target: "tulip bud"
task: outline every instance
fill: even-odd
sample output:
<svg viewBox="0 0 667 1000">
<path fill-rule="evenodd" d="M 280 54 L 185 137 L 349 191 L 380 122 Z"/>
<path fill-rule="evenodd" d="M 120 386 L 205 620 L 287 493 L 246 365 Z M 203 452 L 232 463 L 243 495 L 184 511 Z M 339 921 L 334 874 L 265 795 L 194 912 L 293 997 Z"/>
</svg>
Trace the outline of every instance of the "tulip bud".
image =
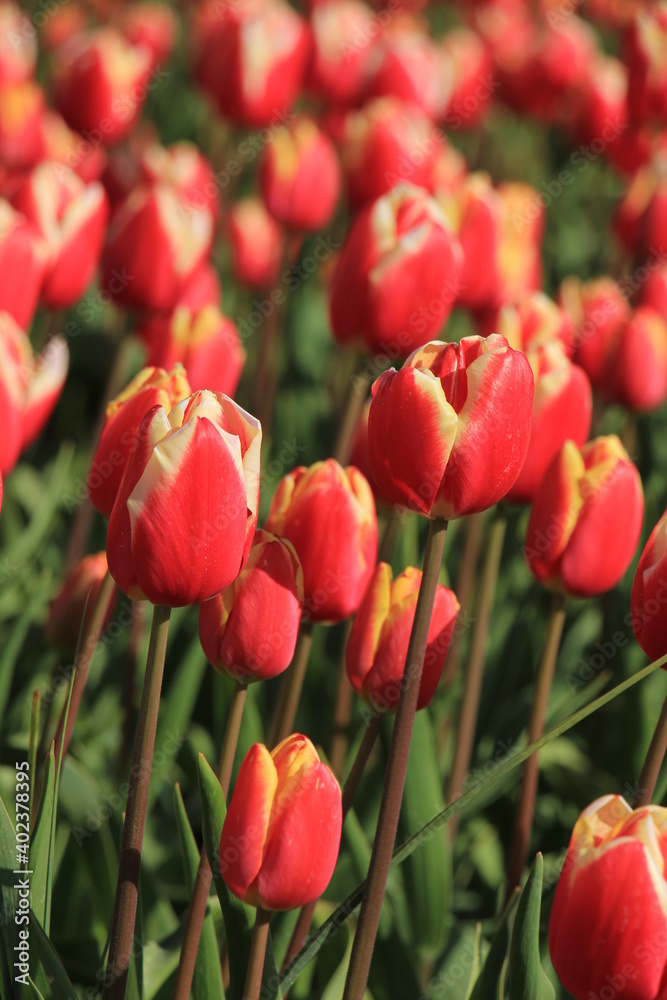
<svg viewBox="0 0 667 1000">
<path fill-rule="evenodd" d="M 37 33 L 28 16 L 14 3 L 3 3 L 0 7 L 0 85 L 19 83 L 33 78 L 37 60 Z"/>
<path fill-rule="evenodd" d="M 265 289 L 273 288 L 276 283 L 282 257 L 282 248 L 283 240 L 280 228 L 259 198 L 243 198 L 233 204 L 229 211 L 228 219 L 234 274 L 238 281 L 252 288 Z"/>
<path fill-rule="evenodd" d="M 346 658 L 347 675 L 355 692 L 379 712 L 396 711 L 404 673 L 408 648 L 422 575 L 420 570 L 409 567 L 393 580 L 391 567 L 382 561 L 376 568 L 354 622 L 347 647 Z M 452 591 L 439 584 L 436 590 L 420 687 L 417 709 L 424 708 L 431 702 L 441 676 L 460 605 Z"/>
<path fill-rule="evenodd" d="M 370 60 L 372 70 L 367 92 L 370 97 L 392 96 L 419 108 L 432 119 L 437 119 L 444 113 L 449 97 L 452 81 L 450 65 L 442 49 L 435 45 L 427 34 L 416 26 L 416 22 L 407 18 L 386 30 L 378 46 L 374 51 Z"/>
<path fill-rule="evenodd" d="M 298 634 L 304 597 L 302 565 L 289 541 L 257 529 L 245 568 L 237 578 L 224 592 L 201 605 L 199 615 L 199 635 L 203 650 L 212 665 L 242 685 L 275 677 L 289 666 L 293 657 Z M 261 621 L 261 635 L 257 626 Z"/>
<path fill-rule="evenodd" d="M 289 111 L 301 89 L 309 50 L 309 38 L 307 26 L 292 7 L 280 0 L 246 0 L 243 4 L 225 6 L 222 12 L 201 26 L 196 73 L 198 81 L 215 99 L 223 117 L 242 125 L 253 127 L 267 126 L 277 117 Z"/>
<path fill-rule="evenodd" d="M 667 654 L 667 616 L 664 611 L 667 597 L 667 511 L 658 521 L 649 538 L 640 558 L 635 574 L 631 595 L 631 618 L 633 630 L 639 644 L 652 661 Z"/>
<path fill-rule="evenodd" d="M 259 177 L 263 198 L 270 213 L 281 223 L 290 229 L 300 232 L 317 232 L 328 224 L 333 216 L 340 190 L 340 170 L 333 144 L 312 119 L 301 117 L 274 133 L 266 147 L 261 164 Z"/>
<path fill-rule="evenodd" d="M 359 0 L 337 0 L 318 5 L 312 12 L 310 23 L 313 42 L 313 51 L 308 73 L 307 84 L 309 90 L 331 104 L 352 105 L 360 103 L 363 98 L 369 73 L 369 56 L 378 43 L 378 32 L 368 30 L 368 26 L 373 23 L 374 14 L 370 7 Z"/>
<path fill-rule="evenodd" d="M 108 202 L 103 186 L 98 182 L 87 185 L 69 168 L 53 162 L 45 162 L 36 167 L 17 191 L 12 202 L 38 229 L 49 249 L 49 258 L 42 288 L 42 299 L 47 308 L 60 309 L 73 305 L 83 295 L 91 282 L 97 268 L 108 217 Z"/>
<path fill-rule="evenodd" d="M 596 279 L 582 284 L 578 279 L 572 277 L 565 280 L 561 286 L 559 299 L 572 321 L 574 328 L 574 361 L 586 371 L 594 389 L 602 389 L 607 382 L 607 374 L 620 334 L 620 330 L 630 315 L 629 303 L 616 282 L 607 277 Z"/>
<path fill-rule="evenodd" d="M 394 97 L 382 97 L 370 100 L 358 111 L 350 111 L 343 122 L 340 151 L 347 196 L 351 205 L 356 208 L 385 194 L 402 181 L 429 190 L 433 189 L 433 176 L 442 140 L 439 132 L 421 110 Z"/>
<path fill-rule="evenodd" d="M 517 480 L 506 496 L 508 501 L 521 504 L 532 503 L 551 462 L 567 440 L 572 440 L 579 447 L 588 439 L 592 415 L 592 392 L 590 383 L 583 369 L 571 363 L 558 340 L 528 348 L 527 355 L 535 380 L 535 389 L 530 440 L 526 460 Z"/>
<path fill-rule="evenodd" d="M 122 306 L 168 312 L 175 306 L 188 281 L 201 265 L 208 254 L 213 236 L 213 218 L 207 209 L 199 209 L 184 202 L 172 185 L 160 183 L 151 187 L 141 186 L 134 190 L 118 208 L 112 218 L 102 258 L 102 282 Z M 114 283 L 113 279 L 119 275 L 124 279 Z"/>
<path fill-rule="evenodd" d="M 369 484 L 360 472 L 352 466 L 344 469 L 333 459 L 313 464 L 310 468 L 299 467 L 282 479 L 277 488 L 266 523 L 267 530 L 288 539 L 294 547 L 302 565 L 304 577 L 304 616 L 312 621 L 339 621 L 356 612 L 374 568 L 377 556 L 377 521 L 375 507 Z"/>
<path fill-rule="evenodd" d="M 594 801 L 580 816 L 575 826 L 554 898 L 549 925 L 549 947 L 553 965 L 564 987 L 578 1000 L 588 1000 L 627 996 L 629 1000 L 655 1000 L 663 995 L 667 966 L 667 887 L 665 883 L 665 857 L 667 853 L 667 809 L 652 805 L 633 810 L 620 795 L 608 795 Z"/>
<path fill-rule="evenodd" d="M 535 498 L 526 533 L 525 554 L 530 569 L 537 579 L 552 590 L 578 597 L 597 595 L 615 586 L 626 571 L 635 552 L 642 524 L 644 506 L 642 486 L 638 472 L 618 438 L 613 436 L 596 438 L 580 450 L 573 441 L 567 441 L 550 464 Z"/>
<path fill-rule="evenodd" d="M 359 343 L 367 353 L 389 352 L 392 357 L 406 356 L 443 327 L 459 291 L 458 277 L 461 261 L 460 246 L 436 202 L 425 192 L 410 185 L 400 185 L 361 211 L 353 223 L 339 258 L 331 290 L 330 315 L 333 333 L 341 343 Z"/>
<path fill-rule="evenodd" d="M 56 337 L 49 341 L 38 356 L 34 355 L 28 336 L 20 329 L 9 314 L 0 312 L 0 425 L 3 429 L 0 441 L 0 473 L 7 474 L 13 469 L 22 451 L 30 445 L 46 423 L 60 396 L 67 376 L 69 357 L 66 343 L 62 337 Z"/>
<path fill-rule="evenodd" d="M 34 226 L 4 200 L 0 200 L 0 311 L 8 313 L 22 330 L 28 330 L 32 322 L 48 257 L 48 249 Z"/>
<path fill-rule="evenodd" d="M 636 412 L 646 412 L 660 407 L 667 397 L 667 326 L 660 314 L 649 306 L 639 306 L 620 330 L 618 342 L 610 363 L 608 378 L 603 388 L 604 394 L 610 399 Z"/>
<path fill-rule="evenodd" d="M 138 164 L 141 176 L 150 185 L 161 183 L 171 185 L 176 192 L 183 207 L 182 212 L 191 208 L 199 211 L 206 210 L 214 220 L 219 212 L 219 190 L 217 181 L 210 164 L 194 144 L 184 141 L 165 147 L 157 143 L 152 143 L 140 150 Z"/>
<path fill-rule="evenodd" d="M 400 371 L 391 368 L 374 382 L 368 429 L 370 470 L 380 490 L 395 503 L 414 509 L 427 516 L 449 519 L 487 509 L 507 494 L 524 464 L 530 437 L 534 382 L 528 359 L 522 352 L 512 350 L 503 336 L 493 335 L 488 338 L 469 337 L 456 344 L 430 342 L 409 357 Z"/>
<path fill-rule="evenodd" d="M 70 570 L 59 592 L 50 605 L 49 616 L 45 628 L 47 637 L 51 643 L 70 651 L 74 651 L 77 645 L 84 615 L 89 619 L 97 602 L 103 581 L 108 571 L 106 552 L 99 552 L 86 556 Z M 106 613 L 103 628 L 107 626 L 113 617 L 114 605 L 111 601 Z"/>
<path fill-rule="evenodd" d="M 140 424 L 110 518 L 107 537 L 107 557 L 111 574 L 123 592 L 134 599 L 146 598 L 154 604 L 174 607 L 202 603 L 225 589 L 240 573 L 248 557 L 257 521 L 261 435 L 260 423 L 221 393 L 197 392 L 175 405 L 168 414 L 161 404 L 150 409 Z"/>
<path fill-rule="evenodd" d="M 22 82 L 0 86 L 0 160 L 5 167 L 15 170 L 29 169 L 40 157 L 42 142 L 42 125 L 46 104 L 44 94 L 40 86 L 33 79 Z"/>
<path fill-rule="evenodd" d="M 572 353 L 572 344 L 574 336 L 573 324 L 567 312 L 542 292 L 535 292 L 522 296 L 514 303 L 507 303 L 496 310 L 491 310 L 478 314 L 477 332 L 485 337 L 496 331 L 506 337 L 511 347 L 526 351 L 531 348 L 557 343 L 568 356 Z"/>
<path fill-rule="evenodd" d="M 492 94 L 498 85 L 494 79 L 493 62 L 490 51 L 476 32 L 465 27 L 448 32 L 442 39 L 442 48 L 449 62 L 452 76 L 451 89 L 444 118 L 445 124 L 455 130 L 459 128 L 466 130 L 476 127 L 486 115 L 490 106 Z"/>
<path fill-rule="evenodd" d="M 172 8 L 165 3 L 146 1 L 122 6 L 119 11 L 119 25 L 123 33 L 133 46 L 148 49 L 151 54 L 153 68 L 165 63 L 173 50 L 178 32 L 177 18 Z"/>
<path fill-rule="evenodd" d="M 171 370 L 177 362 L 183 365 L 192 391 L 208 388 L 232 397 L 238 385 L 246 356 L 235 325 L 231 320 L 224 316 L 217 306 L 209 304 L 192 311 L 187 305 L 179 304 L 171 315 L 165 316 L 160 314 L 143 325 L 141 334 L 148 347 L 147 364 Z"/>
<path fill-rule="evenodd" d="M 103 430 L 95 452 L 88 480 L 88 492 L 93 506 L 106 517 L 110 516 L 133 444 L 144 416 L 156 405 L 170 411 L 179 401 L 191 395 L 191 387 L 180 364 L 170 374 L 159 368 L 145 368 L 133 379 L 123 392 L 108 404 Z"/>
<path fill-rule="evenodd" d="M 147 79 L 151 64 L 151 54 L 147 48 L 133 46 L 121 33 L 110 27 L 104 27 L 92 32 L 84 32 L 71 38 L 58 52 L 55 76 L 55 104 L 70 127 L 87 134 L 90 141 L 108 144 L 120 141 L 130 132 L 141 110 L 148 92 Z"/>
<path fill-rule="evenodd" d="M 339 852 L 342 823 L 342 805 L 340 788 L 330 769 L 321 762 L 311 742 L 304 736 L 295 734 L 282 741 L 271 753 L 261 744 L 253 745 L 242 763 L 223 826 L 219 851 L 220 871 L 229 890 L 246 903 L 269 910 L 283 910 L 302 906 L 319 898 L 331 879 Z"/>
</svg>

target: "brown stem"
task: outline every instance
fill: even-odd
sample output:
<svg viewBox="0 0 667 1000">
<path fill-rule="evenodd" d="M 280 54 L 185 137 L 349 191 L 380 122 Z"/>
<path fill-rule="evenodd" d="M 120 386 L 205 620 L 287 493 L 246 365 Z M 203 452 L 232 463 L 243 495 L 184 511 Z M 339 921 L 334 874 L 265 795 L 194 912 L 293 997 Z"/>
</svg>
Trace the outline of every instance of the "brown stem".
<svg viewBox="0 0 667 1000">
<path fill-rule="evenodd" d="M 342 1000 L 363 1000 L 370 968 L 398 824 L 411 740 L 432 611 L 443 552 L 447 525 L 445 520 L 438 518 L 431 521 L 425 556 L 423 573 L 407 655 L 390 748 L 376 833 Z"/>
<path fill-rule="evenodd" d="M 519 884 L 526 859 L 533 819 L 539 772 L 539 754 L 535 753 L 525 761 L 508 859 L 506 902 Z M 546 713 L 565 617 L 565 602 L 563 594 L 554 594 L 544 645 L 537 673 L 535 690 L 528 731 L 528 744 L 533 743 L 543 735 Z"/>
<path fill-rule="evenodd" d="M 145 620 L 146 610 L 149 606 L 148 602 L 133 600 L 131 604 L 133 619 L 127 657 L 122 699 L 123 720 L 122 727 L 122 741 L 117 764 L 117 773 L 120 780 L 126 772 L 130 756 L 134 731 L 134 715 L 133 708 L 135 681 L 137 673 L 137 663 L 139 648 Z"/>
<path fill-rule="evenodd" d="M 75 664 L 76 668 L 62 747 L 62 760 L 66 756 L 77 717 L 90 666 L 96 649 L 109 608 L 115 599 L 117 591 L 116 584 L 108 570 L 101 586 L 95 606 L 90 613 L 86 613 L 86 619 Z M 56 765 L 60 764 L 60 749 L 65 719 L 66 706 L 63 706 L 55 737 Z"/>
<path fill-rule="evenodd" d="M 196 961 L 212 878 L 212 874 L 205 848 L 201 849 L 200 859 L 187 918 L 185 930 L 174 987 L 173 1000 L 189 1000 Z M 218 766 L 218 777 L 226 801 L 239 736 L 247 692 L 247 687 L 235 683 Z"/>
<path fill-rule="evenodd" d="M 260 907 L 257 909 L 256 918 L 251 944 L 250 954 L 243 995 L 243 1000 L 259 1000 L 262 983 L 264 962 L 269 930 L 269 913 Z"/>
<path fill-rule="evenodd" d="M 334 457 L 343 467 L 349 462 L 355 431 L 363 409 L 368 389 L 368 383 L 358 371 L 356 364 L 349 383 L 343 411 L 343 418 L 340 425 L 339 432 L 334 451 Z"/>
<path fill-rule="evenodd" d="M 667 697 L 666 697 L 656 726 L 638 782 L 632 805 L 634 809 L 650 804 L 667 749 Z"/>
<path fill-rule="evenodd" d="M 475 622 L 470 651 L 465 673 L 463 694 L 459 717 L 457 739 L 445 800 L 450 804 L 462 793 L 472 754 L 478 714 L 488 635 L 506 527 L 506 519 L 500 514 L 492 524 L 486 557 L 476 603 Z M 455 838 L 458 822 L 458 814 L 450 819 L 449 830 L 450 840 Z"/>
<path fill-rule="evenodd" d="M 155 606 L 139 713 L 120 855 L 118 876 L 103 996 L 103 1000 L 124 1000 L 134 938 L 142 848 L 154 747 L 171 609 L 164 606 Z"/>
<path fill-rule="evenodd" d="M 312 623 L 307 621 L 302 623 L 292 664 L 283 678 L 279 695 L 272 720 L 269 733 L 268 745 L 271 749 L 292 733 L 302 689 L 312 643 Z"/>
</svg>

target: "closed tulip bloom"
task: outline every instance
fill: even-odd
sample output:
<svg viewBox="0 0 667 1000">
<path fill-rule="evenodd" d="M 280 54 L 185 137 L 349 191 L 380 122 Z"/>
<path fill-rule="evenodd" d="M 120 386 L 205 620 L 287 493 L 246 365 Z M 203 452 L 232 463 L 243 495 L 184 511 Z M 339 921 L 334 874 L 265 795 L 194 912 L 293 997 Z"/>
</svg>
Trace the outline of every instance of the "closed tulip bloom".
<svg viewBox="0 0 667 1000">
<path fill-rule="evenodd" d="M 488 338 L 469 337 L 456 344 L 430 342 L 411 355 L 400 370 L 390 369 L 374 382 L 368 432 L 370 470 L 382 494 L 395 502 L 428 516 L 449 519 L 484 510 L 503 498 L 516 480 L 525 461 L 530 437 L 534 382 L 529 363 L 524 353 L 512 350 L 503 336 L 493 335 Z"/>
<path fill-rule="evenodd" d="M 0 160 L 6 169 L 21 171 L 29 168 L 39 160 L 42 146 L 42 124 L 46 107 L 45 97 L 41 87 L 33 80 L 0 86 Z"/>
<path fill-rule="evenodd" d="M 584 371 L 569 360 L 560 342 L 553 342 L 528 348 L 527 356 L 534 374 L 535 386 L 530 441 L 526 460 L 517 480 L 506 496 L 508 501 L 523 504 L 534 500 L 549 465 L 564 443 L 570 439 L 580 446 L 588 439 L 592 415 L 592 392 L 589 380 Z"/>
<path fill-rule="evenodd" d="M 214 98 L 223 117 L 239 124 L 254 127 L 268 126 L 289 110 L 300 92 L 305 74 L 310 42 L 307 25 L 291 6 L 278 0 L 245 0 L 244 4 L 224 6 L 221 14 L 214 2 L 203 14 L 203 21 L 198 30 L 199 42 L 196 70 L 197 80 Z"/>
<path fill-rule="evenodd" d="M 268 210 L 280 223 L 297 232 L 317 232 L 329 223 L 333 215 L 340 192 L 340 170 L 335 150 L 331 141 L 311 118 L 299 117 L 287 126 L 275 132 L 267 144 L 260 167 L 259 177 L 262 194 Z"/>
<path fill-rule="evenodd" d="M 37 228 L 48 247 L 49 256 L 41 293 L 43 303 L 47 308 L 60 309 L 71 306 L 85 293 L 97 269 L 108 218 L 108 201 L 103 187 L 98 181 L 87 185 L 68 167 L 52 162 L 44 162 L 34 169 L 15 194 L 13 203 Z"/>
<path fill-rule="evenodd" d="M 182 363 L 193 391 L 207 388 L 233 397 L 239 382 L 246 356 L 235 324 L 223 314 L 217 306 L 209 304 L 197 310 L 191 310 L 185 305 L 178 305 L 172 314 L 165 316 L 160 314 L 142 326 L 142 336 L 148 348 L 147 365 L 170 369 L 177 363 Z"/>
<path fill-rule="evenodd" d="M 391 25 L 385 33 L 370 60 L 372 71 L 367 92 L 371 97 L 394 96 L 419 108 L 432 119 L 438 119 L 444 112 L 447 105 L 453 80 L 449 62 L 442 49 L 413 21 L 406 18 L 397 24 L 393 31 Z"/>
<path fill-rule="evenodd" d="M 631 595 L 631 621 L 634 633 L 640 646 L 652 661 L 667 654 L 667 616 L 664 611 L 667 600 L 667 512 L 665 512 L 657 523 L 648 540 L 640 558 L 635 574 Z"/>
<path fill-rule="evenodd" d="M 621 329 L 614 353 L 610 360 L 610 368 L 603 392 L 608 398 L 636 412 L 646 412 L 660 407 L 667 397 L 667 325 L 661 315 L 649 306 L 639 306 Z"/>
<path fill-rule="evenodd" d="M 186 203 L 171 184 L 159 183 L 151 186 L 142 185 L 135 189 L 116 210 L 112 218 L 102 258 L 102 283 L 121 306 L 168 312 L 174 307 L 190 279 L 201 266 L 210 249 L 213 236 L 213 218 L 209 210 Z"/>
<path fill-rule="evenodd" d="M 223 826 L 219 851 L 220 871 L 229 890 L 247 904 L 269 910 L 285 910 L 302 906 L 319 898 L 329 884 L 339 852 L 342 824 L 342 805 L 339 785 L 329 768 L 321 762 L 313 745 L 307 737 L 295 734 L 282 741 L 271 753 L 261 744 L 253 745 L 242 763 Z"/>
<path fill-rule="evenodd" d="M 422 575 L 420 570 L 410 567 L 393 579 L 391 567 L 382 561 L 377 566 L 354 622 L 346 651 L 346 666 L 348 678 L 355 692 L 379 712 L 395 711 L 397 707 Z M 459 602 L 451 590 L 439 584 L 436 591 L 417 706 L 422 709 L 431 702 L 441 676 L 459 609 Z"/>
<path fill-rule="evenodd" d="M 292 661 L 299 629 L 304 596 L 301 564 L 292 545 L 287 540 L 257 529 L 245 568 L 233 583 L 222 593 L 201 605 L 199 615 L 199 635 L 203 650 L 212 665 L 242 685 L 272 678 L 283 672 Z"/>
<path fill-rule="evenodd" d="M 106 517 L 110 516 L 129 456 L 143 418 L 155 406 L 160 406 L 169 411 L 181 400 L 189 396 L 192 390 L 181 365 L 177 365 L 170 374 L 160 368 L 148 367 L 139 372 L 124 390 L 108 404 L 102 433 L 95 451 L 88 480 L 88 492 L 93 506 Z"/>
<path fill-rule="evenodd" d="M 574 329 L 574 361 L 586 371 L 594 389 L 602 389 L 606 383 L 610 360 L 614 355 L 622 327 L 630 316 L 630 307 L 626 297 L 617 283 L 609 277 L 603 277 L 584 283 L 571 276 L 562 283 L 559 293 L 559 300 L 571 319 Z"/>
<path fill-rule="evenodd" d="M 379 40 L 376 33 L 367 31 L 368 25 L 373 22 L 374 11 L 360 0 L 332 0 L 315 8 L 312 12 L 310 22 L 312 37 L 312 54 L 307 79 L 307 86 L 310 91 L 331 104 L 346 105 L 355 105 L 363 99 L 370 70 L 369 57 Z"/>
<path fill-rule="evenodd" d="M 549 925 L 549 948 L 554 968 L 563 986 L 578 1000 L 619 997 L 629 1000 L 662 1000 L 667 994 L 667 889 L 665 877 L 665 858 L 667 854 L 667 808 L 650 805 L 633 810 L 620 795 L 608 795 L 596 800 L 583 811 L 575 826 L 554 898 Z"/>
<path fill-rule="evenodd" d="M 449 63 L 452 80 L 444 120 L 445 124 L 451 128 L 467 130 L 476 127 L 487 114 L 491 104 L 491 99 L 497 84 L 494 78 L 493 62 L 490 51 L 477 33 L 467 28 L 459 28 L 448 32 L 443 38 L 441 44 Z"/>
<path fill-rule="evenodd" d="M 236 279 L 240 282 L 252 288 L 266 289 L 273 288 L 277 279 L 282 257 L 283 239 L 281 228 L 268 211 L 264 203 L 258 198 L 242 198 L 231 206 L 228 215 L 229 236 L 232 252 L 232 262 Z"/>
<path fill-rule="evenodd" d="M 202 603 L 225 589 L 239 575 L 248 557 L 257 521 L 261 435 L 260 423 L 221 393 L 196 392 L 168 412 L 164 406 L 154 406 L 142 420 L 110 518 L 107 537 L 107 556 L 111 573 L 121 590 L 130 597 L 173 607 Z"/>
<path fill-rule="evenodd" d="M 106 552 L 98 552 L 84 557 L 70 570 L 60 590 L 51 603 L 45 629 L 48 640 L 55 645 L 71 651 L 76 649 L 84 615 L 89 619 L 97 601 L 103 581 L 108 571 Z M 103 627 L 109 624 L 114 614 L 114 604 L 112 600 L 107 610 Z"/>
<path fill-rule="evenodd" d="M 164 3 L 146 0 L 122 6 L 119 11 L 118 23 L 123 33 L 132 44 L 149 50 L 152 58 L 152 68 L 158 67 L 168 59 L 174 47 L 178 33 L 178 23 L 175 11 Z"/>
<path fill-rule="evenodd" d="M 526 533 L 525 554 L 529 567 L 537 579 L 552 590 L 578 597 L 594 596 L 614 587 L 625 573 L 635 552 L 642 524 L 644 506 L 642 486 L 638 472 L 618 438 L 614 435 L 595 439 L 579 449 L 573 441 L 566 442 L 548 468 L 534 501 Z"/>
<path fill-rule="evenodd" d="M 55 104 L 70 127 L 80 132 L 88 132 L 95 137 L 94 142 L 109 144 L 120 141 L 130 132 L 141 110 L 149 89 L 147 85 L 152 58 L 150 51 L 142 46 L 133 46 L 116 28 L 104 27 L 91 32 L 82 32 L 69 40 L 56 54 Z"/>
<path fill-rule="evenodd" d="M 153 142 L 140 151 L 138 165 L 142 178 L 149 184 L 165 183 L 171 185 L 184 205 L 184 212 L 191 207 L 200 210 L 206 210 L 215 219 L 219 212 L 219 186 L 210 164 L 193 143 L 182 141 L 167 147 Z"/>
<path fill-rule="evenodd" d="M 41 285 L 48 259 L 48 248 L 36 229 L 24 216 L 13 209 L 8 202 L 0 198 L 0 311 L 8 313 L 22 330 L 29 330 L 36 309 Z"/>
<path fill-rule="evenodd" d="M 283 478 L 277 488 L 266 524 L 267 530 L 288 539 L 295 548 L 303 569 L 305 601 L 304 616 L 312 621 L 339 621 L 356 612 L 376 563 L 377 553 L 377 517 L 371 489 L 365 477 L 354 467 L 343 468 L 333 459 L 313 464 L 310 468 L 299 467 Z"/>
<path fill-rule="evenodd" d="M 406 356 L 441 329 L 449 315 L 459 290 L 458 276 L 461 264 L 461 252 L 459 243 L 436 202 L 423 190 L 403 183 L 362 211 L 353 223 L 338 260 L 330 294 L 330 315 L 332 329 L 339 343 L 357 343 L 368 353 L 387 351 L 394 357 Z"/>
<path fill-rule="evenodd" d="M 0 471 L 4 476 L 13 469 L 20 455 L 33 441 L 46 423 L 60 397 L 68 373 L 69 355 L 65 340 L 59 336 L 51 339 L 38 355 L 34 354 L 29 338 L 17 325 L 9 314 L 0 312 L 0 425 L 3 431 L 0 440 Z"/>
<path fill-rule="evenodd" d="M 663 126 L 667 117 L 667 6 L 664 2 L 647 5 L 638 10 L 624 37 L 625 59 L 629 71 L 628 78 L 629 83 L 628 100 L 633 119 L 641 121 L 655 120 Z"/>
<path fill-rule="evenodd" d="M 574 329 L 568 313 L 542 292 L 535 292 L 521 296 L 516 302 L 506 303 L 496 310 L 489 310 L 477 314 L 477 332 L 486 337 L 495 331 L 505 336 L 512 347 L 524 350 L 557 342 L 568 356 L 572 354 L 572 345 L 574 334 Z"/>
</svg>

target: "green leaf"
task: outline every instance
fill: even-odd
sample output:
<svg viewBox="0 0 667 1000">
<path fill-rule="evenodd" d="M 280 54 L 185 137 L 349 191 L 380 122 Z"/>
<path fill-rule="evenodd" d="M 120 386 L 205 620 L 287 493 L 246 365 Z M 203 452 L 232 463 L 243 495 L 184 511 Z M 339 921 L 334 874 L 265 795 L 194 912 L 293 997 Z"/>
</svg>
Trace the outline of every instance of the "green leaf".
<svg viewBox="0 0 667 1000">
<path fill-rule="evenodd" d="M 481 943 L 482 939 L 481 930 L 481 924 L 477 923 L 475 930 L 475 937 L 472 957 L 471 972 L 467 990 L 465 1000 L 471 1000 L 474 986 L 478 979 L 481 969 Z"/>
<path fill-rule="evenodd" d="M 500 922 L 496 930 L 481 973 L 470 995 L 469 1000 L 502 1000 L 501 984 L 507 953 L 509 941 L 509 917 L 521 892 L 516 889 L 509 903 L 501 917 Z"/>
<path fill-rule="evenodd" d="M 453 816 L 460 812 L 488 792 L 489 788 L 501 781 L 533 754 L 643 680 L 667 662 L 667 654 L 651 664 L 594 701 L 573 714 L 542 737 L 499 764 L 494 772 L 471 787 L 456 800 L 435 816 L 416 833 L 394 850 L 392 857 L 392 868 L 400 864 L 422 845 Z M 364 888 L 363 883 L 355 888 L 301 950 L 281 977 L 280 983 L 284 993 L 288 990 L 308 963 L 313 960 L 324 943 L 354 911 L 361 901 Z"/>
<path fill-rule="evenodd" d="M 28 755 L 29 773 L 36 776 L 36 761 L 38 748 L 39 734 L 41 699 L 41 693 L 39 688 L 34 688 L 31 706 L 29 736 L 29 746 Z M 30 787 L 30 807 L 31 829 L 34 829 L 34 798 L 35 782 L 31 780 Z"/>
<path fill-rule="evenodd" d="M 13 960 L 16 926 L 14 920 L 17 896 L 14 888 L 16 877 L 14 873 L 16 866 L 16 831 L 3 802 L 0 798 L 0 926 L 2 945 L 0 952 L 2 971 L 3 997 L 11 997 L 14 979 L 13 972 Z"/>
<path fill-rule="evenodd" d="M 510 943 L 508 974 L 508 1000 L 524 1000 L 529 997 L 533 1000 L 555 1000 L 555 991 L 541 965 L 539 945 L 541 901 L 543 877 L 543 856 L 538 853 L 520 897 Z"/>
<path fill-rule="evenodd" d="M 412 946 L 422 958 L 435 958 L 442 950 L 446 942 L 451 906 L 452 865 L 450 843 L 444 826 L 425 844 L 423 849 L 411 855 L 403 868 L 411 940 Z M 398 834 L 404 838 L 418 829 L 433 809 L 444 808 L 442 789 L 435 753 L 435 740 L 431 723 L 426 711 L 416 714 L 411 744 Z"/>
<path fill-rule="evenodd" d="M 44 602 L 43 588 L 36 588 L 18 620 L 13 626 L 11 633 L 0 655 L 0 722 L 3 718 L 9 696 L 15 667 L 18 656 L 24 644 L 30 628 L 37 616 L 36 612 Z"/>
<path fill-rule="evenodd" d="M 47 886 L 50 877 L 51 835 L 55 788 L 55 756 L 53 742 L 47 755 L 43 787 L 30 845 L 30 867 L 33 873 L 31 880 L 31 898 L 33 912 L 41 925 L 45 925 Z"/>
<path fill-rule="evenodd" d="M 242 1000 L 256 910 L 239 901 L 227 888 L 221 874 L 219 860 L 219 848 L 223 824 L 226 813 L 226 804 L 219 781 L 201 753 L 198 757 L 198 773 L 203 811 L 203 830 L 204 842 L 212 871 L 213 879 L 222 909 L 225 928 L 230 969 L 230 987 L 228 993 L 230 1000 Z M 282 996 L 274 960 L 270 933 L 267 944 L 262 991 L 262 1000 L 281 1000 Z"/>
<path fill-rule="evenodd" d="M 224 1000 L 218 944 L 212 915 L 208 912 L 204 919 L 193 977 L 191 992 L 192 1000 Z M 193 892 L 196 882 L 200 860 L 200 853 L 189 822 L 179 785 L 174 786 L 174 806 L 180 850 L 184 869 L 185 880 L 189 893 Z"/>
<path fill-rule="evenodd" d="M 49 1000 L 72 1000 L 76 995 L 74 988 L 68 977 L 61 960 L 53 945 L 36 916 L 31 911 L 30 920 L 30 936 L 31 966 L 34 966 L 36 960 L 38 964 L 37 970 L 33 970 L 33 974 L 36 984 Z"/>
</svg>

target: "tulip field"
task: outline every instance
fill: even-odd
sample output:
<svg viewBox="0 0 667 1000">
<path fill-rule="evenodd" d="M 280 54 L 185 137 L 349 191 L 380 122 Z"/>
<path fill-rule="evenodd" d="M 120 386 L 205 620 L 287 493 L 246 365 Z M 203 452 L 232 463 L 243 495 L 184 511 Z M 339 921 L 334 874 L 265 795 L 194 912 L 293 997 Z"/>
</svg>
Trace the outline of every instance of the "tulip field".
<svg viewBox="0 0 667 1000">
<path fill-rule="evenodd" d="M 155 0 L 0 0 L 0 1000 L 667 1000 L 667 631 L 667 2 L 657 0 Z"/>
</svg>

